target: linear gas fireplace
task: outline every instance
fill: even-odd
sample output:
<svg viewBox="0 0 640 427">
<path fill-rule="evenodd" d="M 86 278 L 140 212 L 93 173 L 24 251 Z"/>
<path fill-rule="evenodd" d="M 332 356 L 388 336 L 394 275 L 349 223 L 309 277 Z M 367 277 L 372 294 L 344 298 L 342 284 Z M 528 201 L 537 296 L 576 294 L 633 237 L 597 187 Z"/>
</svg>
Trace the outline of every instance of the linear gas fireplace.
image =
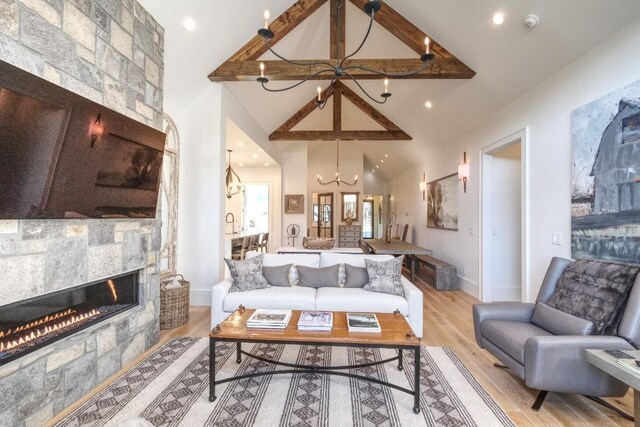
<svg viewBox="0 0 640 427">
<path fill-rule="evenodd" d="M 104 320 L 116 314 L 138 305 L 138 284 L 139 272 L 136 271 L 42 296 L 0 307 L 0 366 L 24 355 Z"/>
</svg>

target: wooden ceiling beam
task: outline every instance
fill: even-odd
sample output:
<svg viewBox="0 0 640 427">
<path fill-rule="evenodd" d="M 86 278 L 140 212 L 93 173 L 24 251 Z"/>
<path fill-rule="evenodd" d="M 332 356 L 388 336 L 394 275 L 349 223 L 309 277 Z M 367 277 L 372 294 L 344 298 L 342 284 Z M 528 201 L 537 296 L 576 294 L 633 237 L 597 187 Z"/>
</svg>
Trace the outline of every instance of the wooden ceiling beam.
<svg viewBox="0 0 640 427">
<path fill-rule="evenodd" d="M 333 106 L 333 131 L 342 131 L 342 90 L 344 85 L 337 81 L 332 84 L 333 89 L 334 87 Z"/>
<path fill-rule="evenodd" d="M 318 107 L 315 98 L 311 100 L 279 127 L 269 136 L 270 140 L 317 141 L 326 141 L 339 139 L 347 141 L 351 140 L 411 140 L 412 138 L 385 116 L 369 104 L 342 82 L 336 81 L 323 91 L 321 95 L 323 100 L 333 99 L 333 129 L 321 131 L 312 130 L 298 131 L 291 130 Z M 343 96 L 385 129 L 380 131 L 365 130 L 361 131 L 355 130 L 346 131 L 342 130 L 342 100 Z"/>
<path fill-rule="evenodd" d="M 281 15 L 269 23 L 269 29 L 273 31 L 274 36 L 270 41 L 271 47 L 282 39 L 323 5 L 328 0 L 299 0 Z M 268 51 L 266 46 L 262 37 L 256 35 L 244 46 L 228 59 L 228 61 L 236 61 L 255 60 Z"/>
<path fill-rule="evenodd" d="M 388 131 L 402 131 L 398 126 L 364 100 L 363 98 L 358 95 L 347 86 L 340 81 L 336 81 L 333 86 L 336 86 L 336 91 L 339 90 L 341 94 L 368 116 Z"/>
<path fill-rule="evenodd" d="M 285 80 L 302 80 L 328 67 L 321 65 L 295 65 L 280 60 L 258 61 L 249 60 L 245 61 L 229 61 L 224 63 L 208 77 L 212 82 L 239 81 L 251 81 L 256 79 L 260 74 L 259 66 L 262 61 L 266 66 L 265 76 L 272 81 Z M 476 73 L 456 58 L 437 58 L 430 62 L 426 69 L 417 74 L 404 77 L 388 77 L 392 79 L 470 79 Z M 354 66 L 366 67 L 378 70 L 384 73 L 406 73 L 420 68 L 423 63 L 418 59 L 350 59 L 345 62 L 345 67 Z M 381 79 L 381 75 L 362 70 L 349 70 L 349 73 L 359 80 L 366 80 Z M 336 77 L 328 72 L 318 76 L 315 80 L 330 80 Z M 309 64 L 319 60 L 299 60 L 300 63 Z"/>
<path fill-rule="evenodd" d="M 337 140 L 346 141 L 355 141 L 359 140 L 366 141 L 397 140 L 409 140 L 413 139 L 409 135 L 402 131 L 368 131 L 299 131 L 277 132 L 272 133 L 268 139 L 272 140 L 303 141 L 333 141 Z"/>
<path fill-rule="evenodd" d="M 308 116 L 312 112 L 317 108 L 316 97 L 314 97 L 285 122 L 279 127 L 278 127 L 274 133 L 283 132 L 287 132 L 289 131 Z M 322 99 L 326 101 L 334 95 L 334 86 L 329 86 L 323 90 L 321 94 Z"/>
<path fill-rule="evenodd" d="M 388 3 L 381 1 L 382 5 L 381 9 L 375 15 L 375 21 L 406 45 L 416 52 L 419 56 L 425 54 L 425 47 L 424 40 L 428 35 L 392 8 Z M 441 58 L 454 58 L 454 56 L 443 47 L 430 36 L 430 51 Z M 364 13 L 363 7 L 370 0 L 351 0 L 349 1 Z"/>
<path fill-rule="evenodd" d="M 346 4 L 338 0 L 330 0 L 330 59 L 344 58 L 346 49 L 345 44 L 346 22 Z"/>
</svg>

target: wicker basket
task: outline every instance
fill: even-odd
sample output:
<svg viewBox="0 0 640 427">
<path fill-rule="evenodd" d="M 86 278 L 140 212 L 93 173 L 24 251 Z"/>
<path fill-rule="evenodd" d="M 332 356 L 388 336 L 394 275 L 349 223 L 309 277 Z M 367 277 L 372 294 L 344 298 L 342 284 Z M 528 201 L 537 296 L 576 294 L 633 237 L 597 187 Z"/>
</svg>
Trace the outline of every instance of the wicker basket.
<svg viewBox="0 0 640 427">
<path fill-rule="evenodd" d="M 178 327 L 187 323 L 189 319 L 190 285 L 190 282 L 186 281 L 181 274 L 177 274 L 162 281 L 160 285 L 160 329 L 164 330 Z M 181 287 L 177 288 L 166 288 L 172 281 L 174 277 L 179 277 Z"/>
</svg>

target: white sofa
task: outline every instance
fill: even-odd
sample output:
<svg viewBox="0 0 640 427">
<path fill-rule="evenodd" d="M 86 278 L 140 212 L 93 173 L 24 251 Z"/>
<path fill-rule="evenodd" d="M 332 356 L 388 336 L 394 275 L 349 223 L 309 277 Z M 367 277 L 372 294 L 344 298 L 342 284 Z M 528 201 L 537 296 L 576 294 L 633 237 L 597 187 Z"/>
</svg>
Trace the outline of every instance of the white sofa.
<svg viewBox="0 0 640 427">
<path fill-rule="evenodd" d="M 423 336 L 423 293 L 409 281 L 402 276 L 404 297 L 382 293 L 367 291 L 360 288 L 343 288 L 275 287 L 244 292 L 229 293 L 233 280 L 229 278 L 212 287 L 211 328 L 219 324 L 241 305 L 249 308 L 348 311 L 392 313 L 397 309 L 406 317 L 415 334 L 419 337 Z M 324 252 L 319 254 L 265 254 L 263 266 L 277 266 L 291 264 L 312 267 L 326 267 L 342 263 L 364 268 L 364 258 L 380 261 L 392 259 L 391 255 L 361 255 Z M 247 258 L 259 255 L 255 252 L 248 252 Z"/>
</svg>

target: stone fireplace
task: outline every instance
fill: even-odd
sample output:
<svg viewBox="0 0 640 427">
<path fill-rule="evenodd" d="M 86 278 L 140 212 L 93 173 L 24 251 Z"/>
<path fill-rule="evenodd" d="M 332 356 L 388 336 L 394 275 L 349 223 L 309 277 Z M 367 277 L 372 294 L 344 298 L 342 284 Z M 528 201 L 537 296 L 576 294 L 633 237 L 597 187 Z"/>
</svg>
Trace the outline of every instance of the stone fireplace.
<svg viewBox="0 0 640 427">
<path fill-rule="evenodd" d="M 0 424 L 11 426 L 40 426 L 87 394 L 98 385 L 131 363 L 159 340 L 159 280 L 160 220 L 155 219 L 0 220 L 0 330 L 16 329 L 15 318 L 27 324 L 38 321 L 28 314 L 31 302 L 53 298 L 53 309 L 46 316 L 62 318 L 58 298 L 73 302 L 84 301 L 87 295 L 86 284 L 100 286 L 113 299 L 107 280 L 118 280 L 123 273 L 135 273 L 137 302 L 125 310 L 115 310 L 95 323 L 93 319 L 80 319 L 81 327 L 66 335 L 66 328 L 56 339 L 14 357 L 10 354 L 0 365 Z M 0 4 L 0 59 L 158 129 L 162 127 L 164 31 L 135 0 L 84 0 L 80 1 L 2 0 Z M 21 304 L 28 307 L 24 312 L 1 314 Z"/>
</svg>

